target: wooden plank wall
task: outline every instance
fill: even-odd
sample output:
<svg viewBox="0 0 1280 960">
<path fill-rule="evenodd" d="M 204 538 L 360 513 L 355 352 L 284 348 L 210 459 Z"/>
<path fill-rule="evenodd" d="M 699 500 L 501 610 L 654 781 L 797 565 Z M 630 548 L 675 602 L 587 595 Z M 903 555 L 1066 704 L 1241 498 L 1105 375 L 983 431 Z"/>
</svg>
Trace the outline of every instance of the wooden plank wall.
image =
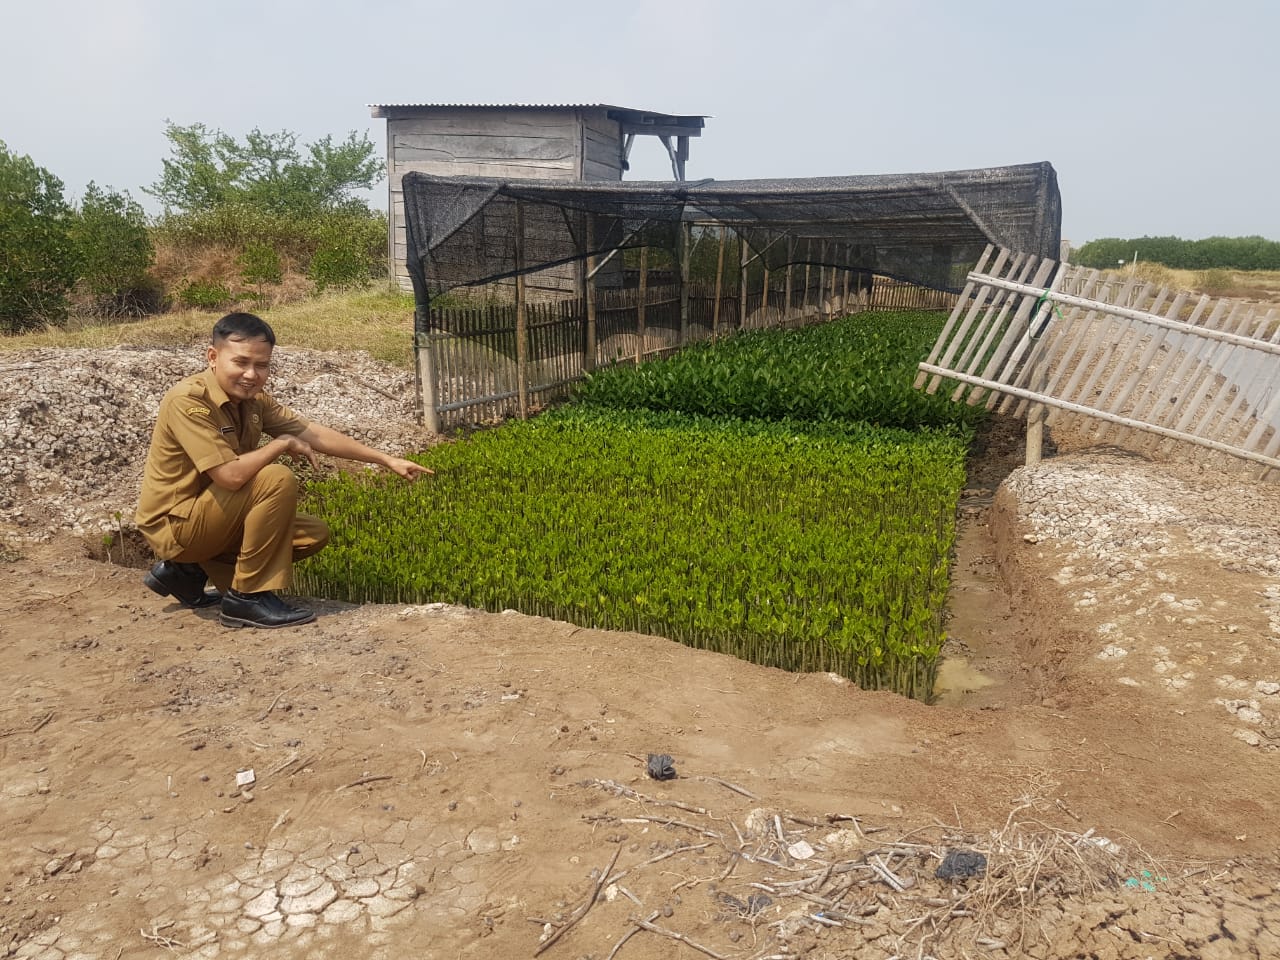
<svg viewBox="0 0 1280 960">
<path fill-rule="evenodd" d="M 429 116 L 391 117 L 387 119 L 389 238 L 392 277 L 405 289 L 411 288 L 407 273 L 402 178 L 406 172 L 417 171 L 433 175 L 616 181 L 622 178 L 622 138 L 618 122 L 608 119 L 603 111 L 477 111 L 462 109 L 433 109 Z M 576 277 L 568 275 L 541 287 L 562 293 L 573 289 Z"/>
</svg>

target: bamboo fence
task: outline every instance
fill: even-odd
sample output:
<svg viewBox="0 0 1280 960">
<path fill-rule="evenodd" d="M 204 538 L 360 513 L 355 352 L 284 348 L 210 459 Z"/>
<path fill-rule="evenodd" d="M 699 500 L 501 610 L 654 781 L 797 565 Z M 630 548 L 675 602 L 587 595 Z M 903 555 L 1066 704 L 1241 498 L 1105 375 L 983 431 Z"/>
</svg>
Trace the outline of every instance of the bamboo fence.
<svg viewBox="0 0 1280 960">
<path fill-rule="evenodd" d="M 1280 466 L 1280 319 L 1275 308 L 1173 290 L 1140 280 L 987 247 L 928 359 L 920 365 L 916 386 L 933 394 L 944 380 L 955 381 L 951 399 L 1028 418 L 1028 463 L 1038 459 L 1042 427 L 1070 418 L 1086 424 L 1096 442 L 1116 442 L 1150 457 L 1168 456 L 1187 442 L 1257 464 L 1266 472 Z"/>
<path fill-rule="evenodd" d="M 618 363 L 640 363 L 665 356 L 684 346 L 745 330 L 805 325 L 864 310 L 951 309 L 957 295 L 924 288 L 885 277 L 874 277 L 870 292 L 856 287 L 848 270 L 795 267 L 790 278 L 779 270 L 766 287 L 746 291 L 708 283 L 670 284 L 590 289 L 586 296 L 552 302 L 491 303 L 472 307 L 432 308 L 426 330 L 417 336 L 419 386 L 424 423 L 434 432 L 521 416 L 568 396 L 574 383 L 595 367 Z"/>
</svg>

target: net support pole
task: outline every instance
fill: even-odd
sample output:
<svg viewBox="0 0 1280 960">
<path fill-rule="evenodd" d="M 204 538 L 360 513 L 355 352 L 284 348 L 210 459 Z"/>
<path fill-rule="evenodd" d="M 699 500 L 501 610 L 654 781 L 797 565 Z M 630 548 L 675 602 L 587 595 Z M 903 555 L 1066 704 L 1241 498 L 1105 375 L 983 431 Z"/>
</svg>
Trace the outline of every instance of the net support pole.
<svg viewBox="0 0 1280 960">
<path fill-rule="evenodd" d="M 680 320 L 679 343 L 683 346 L 688 340 L 689 316 L 689 280 L 690 268 L 692 223 L 688 221 L 682 221 L 679 232 L 680 308 Z"/>
<path fill-rule="evenodd" d="M 639 257 L 639 273 L 637 307 L 637 331 L 635 357 L 635 361 L 638 365 L 643 359 L 646 348 L 646 326 L 648 245 L 641 247 Z"/>
<path fill-rule="evenodd" d="M 582 368 L 585 373 L 595 369 L 597 354 L 597 339 L 596 316 L 595 285 L 594 278 L 596 257 L 589 252 L 585 259 L 584 291 L 585 321 Z M 594 249 L 593 218 L 588 213 L 584 230 L 586 251 Z"/>
<path fill-rule="evenodd" d="M 725 230 L 720 226 L 717 230 L 719 237 L 719 243 L 717 259 L 717 266 L 715 284 L 715 295 L 712 318 L 712 336 L 713 340 L 718 337 L 720 316 L 725 248 Z"/>
<path fill-rule="evenodd" d="M 762 293 L 761 314 L 765 321 L 765 323 L 769 323 L 769 270 L 762 262 L 763 277 L 762 280 Z"/>
<path fill-rule="evenodd" d="M 787 261 L 785 273 L 785 289 L 784 298 L 785 302 L 783 318 L 784 322 L 790 320 L 793 307 L 793 267 L 795 243 L 793 237 L 788 237 L 788 244 Z"/>
<path fill-rule="evenodd" d="M 745 237 L 739 230 L 740 258 L 739 306 L 738 329 L 744 329 L 746 325 L 747 313 L 747 268 L 749 261 L 749 252 Z"/>
<path fill-rule="evenodd" d="M 429 336 L 429 314 L 425 317 L 420 317 L 422 323 L 415 323 L 415 359 L 423 426 L 433 434 L 440 434 L 440 417 L 438 407 L 438 388 L 434 358 L 432 354 L 433 345 Z"/>
<path fill-rule="evenodd" d="M 806 244 L 805 258 L 804 287 L 801 308 L 802 314 L 807 315 L 809 301 L 811 269 L 811 257 L 812 241 L 807 239 Z"/>
<path fill-rule="evenodd" d="M 1033 466 L 1041 462 L 1045 422 L 1047 415 L 1045 404 L 1032 403 L 1027 412 L 1025 459 L 1025 466 Z M 1038 393 L 1045 393 L 1048 382 L 1048 358 L 1040 344 L 1033 344 L 1032 370 L 1029 390 Z M 1052 302 L 1042 301 L 1041 306 L 1030 319 L 1029 331 L 1043 329 L 1055 308 Z M 1066 264 L 1060 264 L 1049 290 L 1056 290 L 1064 280 L 1066 272 Z"/>
<path fill-rule="evenodd" d="M 524 215 L 523 202 L 517 198 L 515 202 L 514 231 L 514 258 L 516 270 L 515 284 L 517 393 L 519 418 L 526 421 L 529 411 L 528 376 L 528 330 L 525 280 L 524 273 Z"/>
</svg>

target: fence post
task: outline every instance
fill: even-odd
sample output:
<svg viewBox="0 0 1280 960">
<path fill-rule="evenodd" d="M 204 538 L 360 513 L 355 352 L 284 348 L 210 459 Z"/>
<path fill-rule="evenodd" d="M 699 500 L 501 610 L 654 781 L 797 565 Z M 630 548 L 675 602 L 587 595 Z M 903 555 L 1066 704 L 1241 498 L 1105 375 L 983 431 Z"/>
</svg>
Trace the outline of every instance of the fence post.
<svg viewBox="0 0 1280 960">
<path fill-rule="evenodd" d="M 793 296 L 793 284 L 792 280 L 794 253 L 794 237 L 788 237 L 788 247 L 785 277 L 785 302 L 783 319 L 785 323 L 790 320 L 793 306 L 792 300 Z"/>
<path fill-rule="evenodd" d="M 593 254 L 588 253 L 585 260 L 584 283 L 585 317 L 585 331 L 582 368 L 585 373 L 593 370 L 596 364 L 597 352 L 596 310 L 594 273 L 596 260 Z M 594 247 L 594 220 L 588 213 L 585 230 L 586 251 L 591 251 Z"/>
<path fill-rule="evenodd" d="M 719 243 L 715 284 L 715 296 L 713 308 L 712 327 L 712 336 L 713 340 L 717 338 L 718 334 L 721 303 L 725 245 L 725 235 L 724 226 L 718 227 Z"/>
<path fill-rule="evenodd" d="M 529 399 L 528 392 L 528 331 L 525 280 L 523 272 L 524 264 L 524 217 L 523 202 L 517 198 L 515 202 L 514 233 L 514 256 L 516 272 L 515 285 L 517 388 L 519 417 L 522 421 L 528 418 Z"/>
<path fill-rule="evenodd" d="M 637 364 L 641 363 L 645 352 L 646 328 L 647 272 L 648 246 L 644 245 L 640 250 L 637 313 L 637 331 L 635 360 Z"/>
<path fill-rule="evenodd" d="M 805 263 L 804 280 L 804 288 L 801 307 L 802 316 L 807 314 L 809 302 L 810 287 L 812 240 L 808 239 L 806 242 Z"/>
<path fill-rule="evenodd" d="M 422 411 L 423 424 L 427 430 L 433 434 L 440 434 L 440 420 L 438 407 L 438 388 L 432 353 L 432 346 L 429 336 L 429 311 L 425 318 L 419 312 L 415 318 L 415 327 L 421 327 L 415 330 L 414 344 L 415 348 L 416 373 L 418 381 L 420 406 Z"/>
<path fill-rule="evenodd" d="M 678 236 L 680 283 L 680 320 L 679 343 L 682 345 L 688 342 L 689 313 L 689 281 L 690 267 L 692 222 L 682 220 Z"/>
</svg>

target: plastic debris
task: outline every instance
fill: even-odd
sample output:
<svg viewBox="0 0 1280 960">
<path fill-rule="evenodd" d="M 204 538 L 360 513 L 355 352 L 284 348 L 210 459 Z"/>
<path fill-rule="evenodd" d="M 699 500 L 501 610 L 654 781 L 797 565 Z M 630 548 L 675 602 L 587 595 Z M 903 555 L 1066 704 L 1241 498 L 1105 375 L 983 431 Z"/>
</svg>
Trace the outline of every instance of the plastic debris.
<svg viewBox="0 0 1280 960">
<path fill-rule="evenodd" d="M 256 779 L 254 769 L 249 769 L 237 772 L 236 777 L 236 785 L 241 788 L 253 785 Z"/>
<path fill-rule="evenodd" d="M 966 850 L 949 850 L 936 871 L 935 876 L 940 879 L 967 878 L 979 876 L 985 873 L 987 866 L 986 856 L 976 851 Z"/>
<path fill-rule="evenodd" d="M 649 754 L 647 758 L 647 773 L 650 778 L 661 781 L 675 779 L 677 775 L 674 766 L 674 760 L 672 756 L 664 754 Z"/>
</svg>

